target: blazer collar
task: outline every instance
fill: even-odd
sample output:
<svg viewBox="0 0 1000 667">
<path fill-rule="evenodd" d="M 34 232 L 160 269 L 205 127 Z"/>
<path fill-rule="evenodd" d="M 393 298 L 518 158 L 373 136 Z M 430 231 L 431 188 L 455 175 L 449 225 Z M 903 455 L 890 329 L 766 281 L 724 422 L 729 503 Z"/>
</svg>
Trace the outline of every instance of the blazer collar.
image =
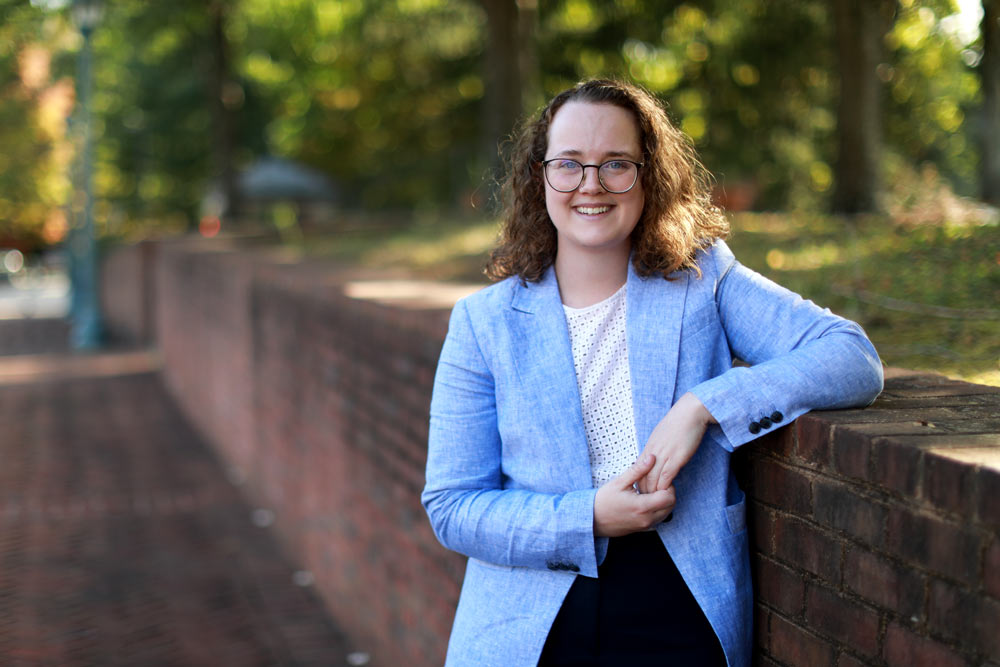
<svg viewBox="0 0 1000 667">
<path fill-rule="evenodd" d="M 641 450 L 656 424 L 674 404 L 679 361 L 680 340 L 690 277 L 690 271 L 676 272 L 669 281 L 658 275 L 643 279 L 638 275 L 630 261 L 627 294 L 627 340 L 637 439 Z"/>
<path fill-rule="evenodd" d="M 675 399 L 681 331 L 690 276 L 690 271 L 677 272 L 669 281 L 660 276 L 645 278 L 638 275 L 630 260 L 627 281 L 627 337 L 636 431 L 640 450 L 655 426 L 671 407 Z M 515 316 L 511 323 L 522 346 L 517 363 L 522 380 L 547 388 L 548 395 L 539 395 L 538 400 L 554 408 L 559 404 L 563 427 L 569 431 L 571 441 L 583 436 L 583 427 L 570 342 L 554 267 L 550 266 L 537 283 L 515 283 L 510 309 L 526 315 Z"/>
<path fill-rule="evenodd" d="M 538 282 L 531 282 L 523 283 L 519 280 L 515 284 L 511 305 L 512 309 L 527 313 L 535 313 L 547 307 L 551 308 L 557 305 L 561 306 L 561 299 L 557 280 L 555 272 L 554 265 L 550 265 Z"/>
</svg>

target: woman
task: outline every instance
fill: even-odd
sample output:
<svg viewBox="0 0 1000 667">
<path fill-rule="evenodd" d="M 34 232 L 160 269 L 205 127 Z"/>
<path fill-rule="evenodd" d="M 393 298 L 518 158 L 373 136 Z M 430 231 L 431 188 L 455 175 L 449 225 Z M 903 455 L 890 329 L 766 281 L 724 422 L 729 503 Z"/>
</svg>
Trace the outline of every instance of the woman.
<svg viewBox="0 0 1000 667">
<path fill-rule="evenodd" d="M 629 84 L 594 79 L 558 94 L 522 133 L 514 149 L 502 235 L 487 271 L 497 283 L 455 304 L 436 376 L 431 411 L 427 481 L 422 500 L 441 543 L 470 557 L 448 649 L 449 665 L 749 665 L 752 639 L 752 606 L 744 498 L 729 469 L 731 451 L 812 409 L 866 405 L 881 391 L 882 375 L 878 355 L 859 327 L 741 267 L 722 240 L 729 226 L 708 198 L 707 181 L 692 149 L 650 93 Z M 733 356 L 751 365 L 733 368 Z"/>
</svg>

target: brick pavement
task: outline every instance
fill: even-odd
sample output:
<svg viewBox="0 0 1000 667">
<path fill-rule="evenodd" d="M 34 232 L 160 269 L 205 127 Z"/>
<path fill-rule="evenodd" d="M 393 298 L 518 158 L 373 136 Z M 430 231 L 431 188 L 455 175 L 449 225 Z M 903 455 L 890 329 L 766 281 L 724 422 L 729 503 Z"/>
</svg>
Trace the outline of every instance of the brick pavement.
<svg viewBox="0 0 1000 667">
<path fill-rule="evenodd" d="M 212 454 L 180 416 L 160 384 L 153 356 L 144 370 L 134 354 L 67 358 L 61 375 L 59 358 L 0 359 L 0 665 L 344 665 L 352 647 L 327 615 L 311 588 L 295 585 L 295 567 L 283 557 L 270 532 L 251 521 L 252 511 Z M 121 358 L 121 375 L 108 371 Z"/>
</svg>

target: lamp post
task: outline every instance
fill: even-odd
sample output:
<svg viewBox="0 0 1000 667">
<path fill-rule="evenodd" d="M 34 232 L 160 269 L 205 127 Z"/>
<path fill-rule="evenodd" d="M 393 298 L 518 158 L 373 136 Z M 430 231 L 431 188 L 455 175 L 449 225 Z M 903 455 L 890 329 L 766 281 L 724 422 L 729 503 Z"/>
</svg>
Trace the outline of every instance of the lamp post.
<svg viewBox="0 0 1000 667">
<path fill-rule="evenodd" d="M 97 253 L 93 215 L 93 138 L 91 105 L 92 79 L 92 60 L 91 36 L 102 15 L 102 0 L 74 0 L 71 9 L 73 19 L 85 41 L 80 54 L 78 71 L 83 134 L 83 147 L 81 173 L 83 196 L 82 222 L 77 216 L 70 243 L 72 290 L 72 309 L 71 344 L 76 350 L 92 349 L 98 347 L 100 335 L 100 321 L 97 288 Z"/>
</svg>

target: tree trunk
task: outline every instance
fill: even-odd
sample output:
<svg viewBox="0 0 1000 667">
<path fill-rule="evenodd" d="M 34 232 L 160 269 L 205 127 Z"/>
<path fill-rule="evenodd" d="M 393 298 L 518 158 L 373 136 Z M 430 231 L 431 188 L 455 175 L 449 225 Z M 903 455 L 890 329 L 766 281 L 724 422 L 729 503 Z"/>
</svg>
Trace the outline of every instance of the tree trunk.
<svg viewBox="0 0 1000 667">
<path fill-rule="evenodd" d="M 980 72 L 983 97 L 982 152 L 981 163 L 981 187 L 983 200 L 994 205 L 1000 205 L 1000 0 L 982 0 L 984 14 L 981 26 L 983 41 L 983 55 L 980 64 Z"/>
<path fill-rule="evenodd" d="M 487 15 L 487 41 L 484 62 L 484 73 L 485 93 L 483 102 L 482 143 L 492 175 L 499 175 L 500 159 L 497 145 L 510 134 L 522 111 L 522 82 L 520 68 L 521 47 L 518 4 L 516 0 L 481 0 Z"/>
<path fill-rule="evenodd" d="M 536 28 L 538 21 L 538 0 L 517 0 L 519 19 L 518 50 L 522 97 L 522 107 L 521 111 L 531 113 L 535 107 L 544 102 L 540 81 L 540 73 L 538 61 L 536 36 Z"/>
<path fill-rule="evenodd" d="M 877 211 L 880 188 L 881 130 L 881 83 L 877 75 L 877 67 L 883 58 L 883 37 L 890 24 L 893 7 L 891 0 L 832 0 L 835 23 L 836 48 L 840 77 L 840 91 L 837 114 L 838 140 L 838 155 L 835 172 L 835 187 L 832 207 L 834 212 L 849 214 Z"/>
<path fill-rule="evenodd" d="M 224 197 L 225 207 L 221 216 L 228 220 L 235 220 L 240 215 L 242 199 L 237 180 L 234 159 L 236 128 L 235 114 L 232 109 L 242 102 L 241 95 L 235 94 L 236 88 L 230 77 L 229 46 L 225 31 L 226 20 L 230 2 L 226 0 L 216 0 L 210 4 L 210 62 L 208 87 L 212 118 L 213 138 L 212 152 L 213 176 Z"/>
</svg>

